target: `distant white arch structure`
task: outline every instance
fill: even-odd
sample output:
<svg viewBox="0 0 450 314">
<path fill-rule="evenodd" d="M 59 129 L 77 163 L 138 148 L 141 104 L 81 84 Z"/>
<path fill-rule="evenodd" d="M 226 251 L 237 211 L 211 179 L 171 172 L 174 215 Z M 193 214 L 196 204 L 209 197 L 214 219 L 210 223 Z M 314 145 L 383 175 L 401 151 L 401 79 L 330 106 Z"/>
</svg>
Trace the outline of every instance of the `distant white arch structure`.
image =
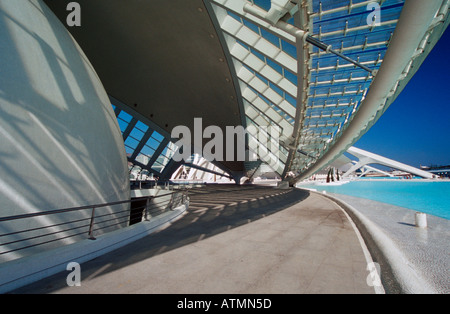
<svg viewBox="0 0 450 314">
<path fill-rule="evenodd" d="M 218 167 L 213 164 L 203 157 L 199 155 L 195 154 L 192 158 L 191 162 L 182 165 L 175 171 L 171 177 L 171 180 L 203 181 L 204 182 L 214 182 L 222 180 L 232 180 L 231 176 Z"/>
<path fill-rule="evenodd" d="M 358 158 L 358 161 L 342 176 L 345 177 L 357 170 L 363 168 L 373 170 L 375 169 L 366 165 L 373 164 L 377 164 L 382 165 L 406 172 L 425 178 L 430 179 L 434 178 L 433 174 L 405 164 L 396 161 L 382 156 L 359 149 L 355 147 L 351 147 L 346 151 L 350 154 Z M 380 173 L 382 171 L 376 170 Z"/>
<path fill-rule="evenodd" d="M 392 174 L 381 170 L 367 165 L 366 165 L 361 168 L 362 172 L 360 175 L 360 177 L 361 177 L 370 172 L 376 172 L 384 175 L 390 177 L 394 177 L 394 175 Z"/>
</svg>

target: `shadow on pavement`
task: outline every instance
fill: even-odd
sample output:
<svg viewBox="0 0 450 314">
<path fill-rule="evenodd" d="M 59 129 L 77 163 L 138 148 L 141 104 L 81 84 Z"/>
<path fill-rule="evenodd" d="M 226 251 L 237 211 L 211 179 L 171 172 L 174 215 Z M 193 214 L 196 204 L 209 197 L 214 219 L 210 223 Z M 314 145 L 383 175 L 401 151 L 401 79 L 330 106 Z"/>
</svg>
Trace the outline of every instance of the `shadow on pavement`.
<svg viewBox="0 0 450 314">
<path fill-rule="evenodd" d="M 280 211 L 304 200 L 310 195 L 308 191 L 296 189 L 277 189 L 269 187 L 244 187 L 231 186 L 206 186 L 202 188 L 189 190 L 190 202 L 189 209 L 185 215 L 167 228 L 151 234 L 126 246 L 87 262 L 81 265 L 83 278 L 94 278 L 158 255 L 202 240 L 252 222 Z M 11 293 L 51 293 L 67 286 L 66 281 L 67 272 L 63 272 L 17 290 Z"/>
</svg>

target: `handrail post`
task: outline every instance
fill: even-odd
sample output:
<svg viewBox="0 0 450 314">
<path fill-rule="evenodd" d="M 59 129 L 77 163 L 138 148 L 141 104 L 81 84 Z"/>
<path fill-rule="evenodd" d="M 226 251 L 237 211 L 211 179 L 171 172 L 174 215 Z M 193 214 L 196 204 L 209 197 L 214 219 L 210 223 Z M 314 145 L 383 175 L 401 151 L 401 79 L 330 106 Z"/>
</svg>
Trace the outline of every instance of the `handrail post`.
<svg viewBox="0 0 450 314">
<path fill-rule="evenodd" d="M 147 197 L 146 204 L 144 212 L 144 220 L 147 221 L 149 220 L 148 217 L 149 206 L 151 197 Z"/>
<path fill-rule="evenodd" d="M 188 200 L 188 195 L 187 191 L 183 191 L 183 197 L 182 201 L 184 205 Z"/>
<path fill-rule="evenodd" d="M 173 210 L 174 194 L 175 193 L 171 193 L 169 204 L 168 203 L 169 207 L 168 205 L 169 210 Z"/>
<path fill-rule="evenodd" d="M 89 233 L 89 239 L 92 240 L 96 240 L 96 239 L 93 234 L 93 230 L 95 214 L 95 205 L 92 209 L 92 213 L 90 222 Z"/>
</svg>

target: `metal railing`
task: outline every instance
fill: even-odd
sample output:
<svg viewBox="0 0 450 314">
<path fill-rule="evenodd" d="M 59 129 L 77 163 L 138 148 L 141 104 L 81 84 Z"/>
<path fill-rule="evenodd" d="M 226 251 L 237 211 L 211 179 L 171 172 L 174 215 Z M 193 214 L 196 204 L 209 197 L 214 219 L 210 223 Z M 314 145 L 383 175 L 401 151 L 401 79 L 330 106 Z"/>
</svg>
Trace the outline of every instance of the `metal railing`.
<svg viewBox="0 0 450 314">
<path fill-rule="evenodd" d="M 4 217 L 0 217 L 0 252 L 0 258 L 6 254 L 15 252 L 64 240 L 70 238 L 86 236 L 87 239 L 95 240 L 95 234 L 102 230 L 110 228 L 115 230 L 138 223 L 142 221 L 148 221 L 152 218 L 160 215 L 184 204 L 189 200 L 188 195 L 186 190 L 179 190 L 170 193 L 153 196 L 146 196 L 124 201 L 120 201 L 107 203 L 47 211 Z M 23 225 L 28 225 L 29 219 L 35 219 L 41 217 L 56 217 L 53 219 L 44 219 L 48 221 L 56 222 L 62 218 L 55 215 L 68 214 L 69 213 L 79 213 L 77 218 L 66 221 L 17 230 L 11 232 L 3 233 L 3 230 L 7 230 L 9 226 L 15 222 L 19 222 Z M 103 213 L 99 213 L 101 209 L 110 208 L 119 205 L 124 205 L 122 209 Z"/>
<path fill-rule="evenodd" d="M 149 179 L 145 180 L 130 180 L 130 187 L 132 190 L 151 189 L 158 189 L 158 188 L 167 190 L 182 189 L 187 189 L 195 185 L 204 185 L 206 181 L 198 179 L 180 179 L 158 180 L 152 180 Z"/>
</svg>

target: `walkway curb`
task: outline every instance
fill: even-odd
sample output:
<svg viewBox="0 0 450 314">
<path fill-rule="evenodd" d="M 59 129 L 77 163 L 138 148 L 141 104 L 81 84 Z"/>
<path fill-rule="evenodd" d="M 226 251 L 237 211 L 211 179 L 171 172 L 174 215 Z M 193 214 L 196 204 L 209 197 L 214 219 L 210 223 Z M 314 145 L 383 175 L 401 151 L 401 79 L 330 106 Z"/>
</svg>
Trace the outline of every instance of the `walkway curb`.
<svg viewBox="0 0 450 314">
<path fill-rule="evenodd" d="M 419 275 L 409 261 L 388 235 L 384 232 L 374 223 L 352 206 L 337 198 L 329 195 L 314 191 L 309 192 L 315 193 L 331 200 L 344 209 L 355 223 L 365 241 L 368 248 L 373 258 L 381 267 L 381 280 L 387 294 L 435 294 L 438 292 L 430 286 L 426 280 Z"/>
</svg>

